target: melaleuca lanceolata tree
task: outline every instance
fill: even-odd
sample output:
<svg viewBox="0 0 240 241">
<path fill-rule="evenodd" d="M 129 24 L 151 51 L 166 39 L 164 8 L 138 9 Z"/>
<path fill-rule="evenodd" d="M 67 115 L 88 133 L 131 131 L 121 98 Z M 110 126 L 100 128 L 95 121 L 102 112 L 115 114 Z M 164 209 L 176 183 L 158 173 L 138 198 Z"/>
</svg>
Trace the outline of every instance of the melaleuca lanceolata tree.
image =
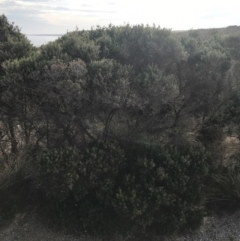
<svg viewBox="0 0 240 241">
<path fill-rule="evenodd" d="M 18 147 L 18 143 L 17 139 L 16 126 L 18 122 L 20 109 L 24 105 L 20 104 L 23 98 L 19 96 L 23 96 L 22 88 L 24 80 L 23 81 L 24 76 L 20 76 L 18 69 L 8 68 L 9 62 L 13 61 L 14 65 L 18 65 L 17 62 L 22 60 L 22 58 L 30 56 L 33 50 L 33 46 L 25 36 L 21 33 L 19 28 L 13 24 L 9 23 L 5 15 L 1 15 L 0 18 L 0 93 L 0 107 L 1 105 L 0 114 L 1 130 L 3 139 L 5 139 L 1 141 L 1 148 L 4 153 L 6 149 L 4 147 L 8 142 L 11 146 L 11 151 L 16 154 Z M 28 71 L 25 67 L 23 72 Z"/>
</svg>

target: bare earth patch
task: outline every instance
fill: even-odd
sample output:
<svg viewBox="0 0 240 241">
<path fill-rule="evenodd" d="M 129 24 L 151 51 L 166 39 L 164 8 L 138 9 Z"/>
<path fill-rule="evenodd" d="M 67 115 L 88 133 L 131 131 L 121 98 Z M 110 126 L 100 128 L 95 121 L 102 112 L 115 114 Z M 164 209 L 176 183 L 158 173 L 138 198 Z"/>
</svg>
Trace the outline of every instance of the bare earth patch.
<svg viewBox="0 0 240 241">
<path fill-rule="evenodd" d="M 201 228 L 198 230 L 187 235 L 180 237 L 173 237 L 163 240 L 166 241 L 239 241 L 240 239 L 240 213 L 235 213 L 237 214 L 221 217 L 217 217 L 217 216 L 205 218 L 204 222 Z"/>
</svg>

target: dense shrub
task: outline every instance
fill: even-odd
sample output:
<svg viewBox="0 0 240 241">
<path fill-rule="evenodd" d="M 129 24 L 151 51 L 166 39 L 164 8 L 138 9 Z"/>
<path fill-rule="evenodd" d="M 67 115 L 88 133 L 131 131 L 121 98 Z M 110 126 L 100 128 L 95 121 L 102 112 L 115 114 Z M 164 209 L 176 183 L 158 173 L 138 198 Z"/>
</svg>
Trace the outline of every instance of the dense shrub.
<svg viewBox="0 0 240 241">
<path fill-rule="evenodd" d="M 86 148 L 81 151 L 75 148 L 71 148 L 48 150 L 45 151 L 38 160 L 38 166 L 40 178 L 43 182 L 42 185 L 47 194 L 51 198 L 63 201 L 67 199 L 72 193 L 76 200 L 79 200 L 92 193 L 90 192 L 95 192 L 98 198 L 102 200 L 110 196 L 114 185 L 115 178 L 123 164 L 124 154 L 122 150 L 113 144 L 100 142 L 92 143 Z"/>
<path fill-rule="evenodd" d="M 67 148 L 63 150 L 47 150 L 38 161 L 40 177 L 43 181 L 42 185 L 50 200 L 57 200 L 57 212 L 65 212 L 64 216 L 71 214 L 77 217 L 83 227 L 89 230 L 108 230 L 115 227 L 122 231 L 141 230 L 154 230 L 160 233 L 167 233 L 180 230 L 186 227 L 195 228 L 201 223 L 204 213 L 203 206 L 205 181 L 208 174 L 208 156 L 200 149 L 177 150 L 176 148 L 169 147 L 164 149 L 155 146 L 139 145 L 134 145 L 130 148 L 125 148 L 125 153 L 114 144 L 99 143 L 91 143 L 85 150 L 79 150 L 72 148 Z"/>
<path fill-rule="evenodd" d="M 194 228 L 198 226 L 201 222 L 204 214 L 203 204 L 204 198 L 204 186 L 206 178 L 208 175 L 208 156 L 200 149 L 190 149 L 180 151 L 174 148 L 169 147 L 164 149 L 154 146 L 136 145 L 126 151 L 128 164 L 122 178 L 122 182 L 118 190 L 114 199 L 113 204 L 118 215 L 127 222 L 136 225 L 142 229 L 146 228 L 152 230 L 152 228 L 160 233 L 167 233 L 179 230 L 185 227 Z"/>
<path fill-rule="evenodd" d="M 103 225 L 106 231 L 106 225 L 112 226 L 112 221 L 113 209 L 111 206 L 111 201 L 115 188 L 117 176 L 124 164 L 124 153 L 117 145 L 113 143 L 94 142 L 89 144 L 86 149 L 67 148 L 58 150 L 46 150 L 37 161 L 37 164 L 42 187 L 46 194 L 49 204 L 51 215 L 54 215 L 58 222 L 66 224 L 73 222 L 77 225 L 89 231 L 94 231 L 102 229 Z"/>
</svg>

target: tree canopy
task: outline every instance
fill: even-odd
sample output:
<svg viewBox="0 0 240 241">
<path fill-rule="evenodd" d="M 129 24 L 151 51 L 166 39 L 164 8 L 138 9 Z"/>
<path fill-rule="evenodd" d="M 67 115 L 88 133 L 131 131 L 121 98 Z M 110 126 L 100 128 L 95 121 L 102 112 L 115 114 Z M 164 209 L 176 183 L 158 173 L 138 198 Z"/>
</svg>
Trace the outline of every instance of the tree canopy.
<svg viewBox="0 0 240 241">
<path fill-rule="evenodd" d="M 54 42 L 35 48 L 20 31 L 18 27 L 9 23 L 6 17 L 2 15 L 0 20 L 1 42 L 0 48 L 1 56 L 1 109 L 2 127 L 8 123 L 8 127 L 2 128 L 2 132 L 11 143 L 13 152 L 22 144 L 34 143 L 42 146 L 75 145 L 82 145 L 92 139 L 111 139 L 121 141 L 153 141 L 161 145 L 171 141 L 171 138 L 184 138 L 190 133 L 194 133 L 198 141 L 202 140 L 199 135 L 203 127 L 213 119 L 217 118 L 225 113 L 232 91 L 238 87 L 238 79 L 237 74 L 239 66 L 237 35 L 226 36 L 216 33 L 210 34 L 208 38 L 201 38 L 197 31 L 190 31 L 180 35 L 169 30 L 154 26 L 132 25 L 100 27 L 86 31 L 71 31 Z"/>
</svg>

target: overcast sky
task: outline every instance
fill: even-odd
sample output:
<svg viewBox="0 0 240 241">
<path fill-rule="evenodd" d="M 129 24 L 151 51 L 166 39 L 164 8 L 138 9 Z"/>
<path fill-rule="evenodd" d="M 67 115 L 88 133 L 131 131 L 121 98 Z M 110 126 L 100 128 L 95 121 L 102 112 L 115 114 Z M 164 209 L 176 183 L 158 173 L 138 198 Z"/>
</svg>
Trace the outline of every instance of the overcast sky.
<svg viewBox="0 0 240 241">
<path fill-rule="evenodd" d="M 58 33 L 63 34 L 69 31 L 75 30 L 76 26 L 80 29 L 89 29 L 97 25 L 106 26 L 111 23 L 117 25 L 127 23 L 133 24 L 144 23 L 160 25 L 163 28 L 169 28 L 173 30 L 184 30 L 202 28 L 225 27 L 231 25 L 240 25 L 240 0 L 202 0 L 198 1 L 188 0 L 166 0 L 162 1 L 156 0 L 65 0 L 0 0 L 0 14 L 5 14 L 8 18 L 10 22 L 15 22 L 21 29 L 24 34 Z"/>
</svg>

